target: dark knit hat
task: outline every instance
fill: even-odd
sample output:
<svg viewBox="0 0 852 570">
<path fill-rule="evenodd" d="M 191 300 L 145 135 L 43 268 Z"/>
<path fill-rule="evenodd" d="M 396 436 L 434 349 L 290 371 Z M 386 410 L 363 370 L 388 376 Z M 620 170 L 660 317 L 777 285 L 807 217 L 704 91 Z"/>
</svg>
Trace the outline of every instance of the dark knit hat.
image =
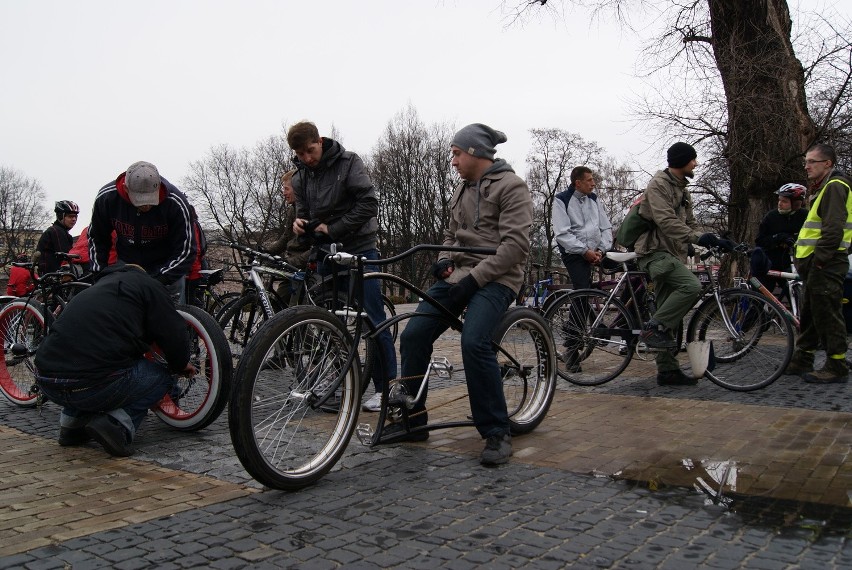
<svg viewBox="0 0 852 570">
<path fill-rule="evenodd" d="M 507 137 L 503 132 L 495 130 L 488 126 L 480 123 L 466 125 L 454 135 L 451 144 L 474 156 L 493 160 L 496 152 L 495 145 L 508 141 Z"/>
<path fill-rule="evenodd" d="M 697 151 L 690 145 L 683 142 L 677 142 L 668 149 L 667 153 L 668 165 L 674 168 L 681 168 L 687 165 L 689 162 L 697 157 Z"/>
</svg>

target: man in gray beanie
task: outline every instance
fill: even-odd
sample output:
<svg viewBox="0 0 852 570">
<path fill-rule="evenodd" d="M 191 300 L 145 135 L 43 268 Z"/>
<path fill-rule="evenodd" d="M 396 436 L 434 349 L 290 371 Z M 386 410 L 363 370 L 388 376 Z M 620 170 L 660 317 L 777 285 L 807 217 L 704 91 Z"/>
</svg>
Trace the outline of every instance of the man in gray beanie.
<svg viewBox="0 0 852 570">
<path fill-rule="evenodd" d="M 455 188 L 451 202 L 451 215 L 442 245 L 495 248 L 496 256 L 461 252 L 441 252 L 431 271 L 437 281 L 427 293 L 457 316 L 468 306 L 461 337 L 462 355 L 474 424 L 486 444 L 480 458 L 481 464 L 489 466 L 507 462 L 512 453 L 510 428 L 500 369 L 491 342 L 494 330 L 522 284 L 524 267 L 530 250 L 529 232 L 532 222 L 532 199 L 527 185 L 504 160 L 494 158 L 495 146 L 507 140 L 506 135 L 483 124 L 470 124 L 457 132 L 451 142 L 452 162 L 462 180 Z M 408 323 L 400 339 L 401 373 L 410 395 L 418 393 L 422 379 L 430 361 L 433 342 L 448 328 L 440 319 L 414 316 Z M 393 424 L 383 432 L 399 439 L 421 441 L 428 438 L 425 393 L 402 424 Z M 439 313 L 431 304 L 422 302 L 416 310 L 421 313 Z"/>
<path fill-rule="evenodd" d="M 687 179 L 692 178 L 697 162 L 697 153 L 691 145 L 678 141 L 668 149 L 667 156 L 669 167 L 656 173 L 647 186 L 640 204 L 640 215 L 654 222 L 654 228 L 640 237 L 635 244 L 640 269 L 647 272 L 654 285 L 657 303 L 657 311 L 643 328 L 641 339 L 649 348 L 677 349 L 672 332 L 679 329 L 683 318 L 697 300 L 701 288 L 698 279 L 686 265 L 689 245 L 718 246 L 731 250 L 736 245 L 711 233 L 701 233 L 693 214 L 691 195 L 687 187 Z M 669 350 L 659 350 L 656 359 L 658 385 L 693 385 L 697 380 L 686 375 L 680 370 L 678 361 Z"/>
</svg>

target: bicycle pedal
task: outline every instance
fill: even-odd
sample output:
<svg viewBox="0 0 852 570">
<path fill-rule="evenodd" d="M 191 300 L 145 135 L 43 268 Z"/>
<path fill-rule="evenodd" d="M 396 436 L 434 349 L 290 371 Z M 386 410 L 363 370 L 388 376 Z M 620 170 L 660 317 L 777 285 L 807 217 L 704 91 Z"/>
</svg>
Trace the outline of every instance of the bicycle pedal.
<svg viewBox="0 0 852 570">
<path fill-rule="evenodd" d="M 428 368 L 435 373 L 438 378 L 451 378 L 453 373 L 454 367 L 446 357 L 433 357 Z"/>
<path fill-rule="evenodd" d="M 371 425 L 366 423 L 359 423 L 356 428 L 356 435 L 358 439 L 361 444 L 367 446 L 371 446 L 373 441 L 374 431 Z"/>
</svg>

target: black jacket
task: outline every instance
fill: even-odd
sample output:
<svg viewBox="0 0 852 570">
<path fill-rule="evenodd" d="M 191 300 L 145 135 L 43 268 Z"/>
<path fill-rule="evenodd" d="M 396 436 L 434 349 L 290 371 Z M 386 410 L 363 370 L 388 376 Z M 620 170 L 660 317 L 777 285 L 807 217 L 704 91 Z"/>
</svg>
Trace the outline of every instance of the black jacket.
<svg viewBox="0 0 852 570">
<path fill-rule="evenodd" d="M 342 243 L 345 252 L 357 253 L 376 248 L 378 224 L 378 203 L 373 185 L 362 161 L 357 154 L 347 151 L 333 139 L 323 138 L 323 154 L 316 168 L 310 168 L 296 159 L 295 163 L 298 170 L 292 179 L 296 202 L 296 217 L 312 221 L 317 219 L 328 226 L 330 239 Z"/>
<path fill-rule="evenodd" d="M 118 263 L 102 270 L 100 277 L 93 286 L 77 294 L 64 309 L 61 317 L 52 324 L 48 335 L 40 344 L 35 356 L 35 365 L 40 375 L 49 377 L 96 380 L 131 366 L 147 352 L 153 342 L 157 343 L 173 372 L 180 372 L 189 361 L 189 340 L 185 321 L 175 309 L 165 287 L 137 268 Z"/>
<path fill-rule="evenodd" d="M 48 228 L 44 231 L 39 240 L 36 249 L 39 254 L 38 266 L 39 274 L 43 275 L 44 273 L 57 271 L 61 265 L 61 261 L 55 257 L 55 253 L 60 252 L 67 253 L 71 248 L 73 244 L 73 238 L 61 220 L 57 220 Z"/>
<path fill-rule="evenodd" d="M 793 244 L 807 216 L 807 210 L 803 208 L 786 215 L 781 213 L 775 208 L 766 214 L 759 227 L 756 239 L 756 245 L 763 248 L 772 265 L 772 269 L 782 271 L 789 271 L 791 267 L 791 254 L 795 252 Z"/>
<path fill-rule="evenodd" d="M 112 231 L 116 232 L 116 253 L 121 261 L 142 266 L 149 274 L 165 284 L 169 284 L 188 274 L 196 255 L 196 247 L 190 207 L 186 197 L 163 177 L 160 192 L 160 203 L 146 212 L 141 212 L 130 201 L 124 181 L 125 176 L 123 172 L 116 180 L 102 187 L 95 199 L 89 233 L 89 250 L 93 272 L 101 271 L 107 264 L 110 249 L 112 245 Z"/>
</svg>

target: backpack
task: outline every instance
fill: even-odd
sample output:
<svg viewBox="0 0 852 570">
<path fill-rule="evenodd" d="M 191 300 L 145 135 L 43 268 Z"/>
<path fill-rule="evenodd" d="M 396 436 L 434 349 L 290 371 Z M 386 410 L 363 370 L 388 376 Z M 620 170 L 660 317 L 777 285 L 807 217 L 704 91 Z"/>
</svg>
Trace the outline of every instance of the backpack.
<svg viewBox="0 0 852 570">
<path fill-rule="evenodd" d="M 618 229 L 615 237 L 618 244 L 624 247 L 629 251 L 633 251 L 637 240 L 644 234 L 655 228 L 654 222 L 641 216 L 639 212 L 642 196 L 632 207 L 631 207 Z"/>
</svg>

